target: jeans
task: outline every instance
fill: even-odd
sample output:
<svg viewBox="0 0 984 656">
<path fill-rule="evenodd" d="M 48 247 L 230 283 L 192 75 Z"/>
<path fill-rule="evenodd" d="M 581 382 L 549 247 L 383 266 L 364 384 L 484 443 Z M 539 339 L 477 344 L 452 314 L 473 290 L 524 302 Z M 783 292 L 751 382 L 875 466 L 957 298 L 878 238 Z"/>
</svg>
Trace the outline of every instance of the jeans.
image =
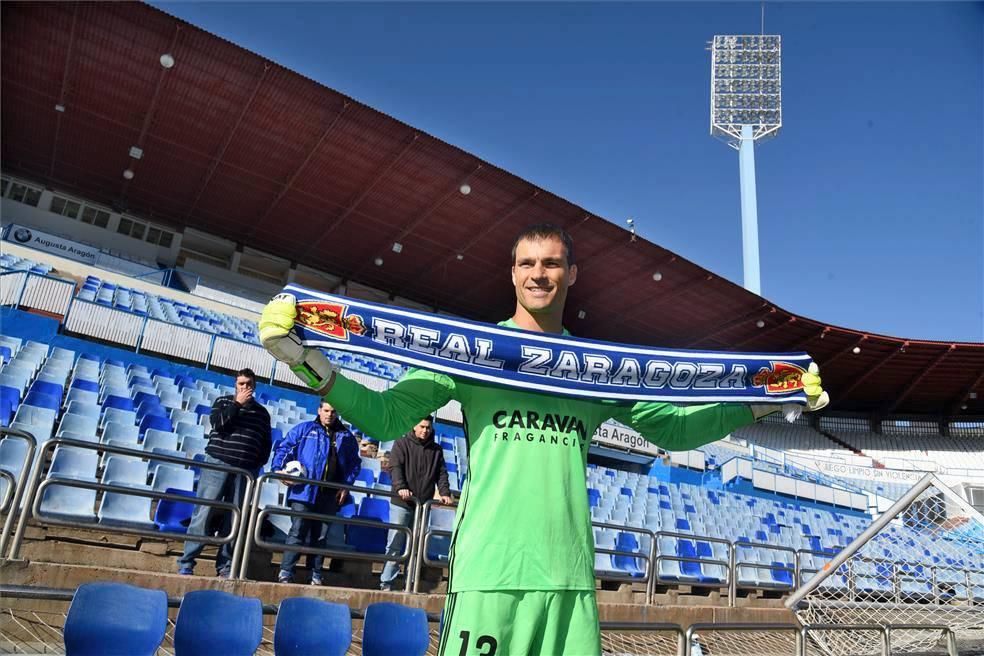
<svg viewBox="0 0 984 656">
<path fill-rule="evenodd" d="M 389 523 L 400 524 L 411 528 L 413 519 L 413 510 L 403 507 L 391 502 L 390 506 Z M 407 537 L 406 533 L 396 530 L 390 530 L 386 550 L 386 556 L 400 556 L 403 552 Z M 387 561 L 382 572 L 380 582 L 386 584 L 390 584 L 398 577 L 400 565 L 395 561 Z"/>
<path fill-rule="evenodd" d="M 231 502 L 242 507 L 245 479 L 240 475 L 212 469 L 201 468 L 196 498 Z M 221 513 L 220 534 L 228 534 L 232 524 L 232 514 L 224 510 L 202 505 L 196 505 L 187 532 L 189 536 L 202 536 L 211 535 L 210 526 Z M 178 569 L 193 569 L 196 561 L 206 545 L 198 542 L 185 541 L 183 555 L 177 559 Z M 230 573 L 234 541 L 220 545 L 216 560 L 216 573 L 224 576 Z M 207 454 L 204 462 L 212 464 L 227 464 Z"/>
<path fill-rule="evenodd" d="M 323 549 L 327 548 L 330 527 L 335 522 L 327 522 L 311 519 L 292 517 L 291 527 L 286 540 L 286 546 L 299 545 Z M 290 502 L 290 510 L 332 515 L 337 511 L 336 490 L 326 488 L 320 490 L 314 504 L 296 501 Z M 282 574 L 292 575 L 300 556 L 300 551 L 285 551 L 280 568 Z M 324 554 L 308 554 L 307 564 L 313 576 L 322 576 Z"/>
</svg>

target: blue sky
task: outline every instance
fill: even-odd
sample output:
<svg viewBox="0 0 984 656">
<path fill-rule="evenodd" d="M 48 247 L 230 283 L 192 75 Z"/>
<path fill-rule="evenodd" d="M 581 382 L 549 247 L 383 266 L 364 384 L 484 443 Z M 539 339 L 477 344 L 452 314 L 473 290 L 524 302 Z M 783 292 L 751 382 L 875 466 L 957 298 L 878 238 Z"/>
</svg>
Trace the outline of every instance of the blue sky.
<svg viewBox="0 0 984 656">
<path fill-rule="evenodd" d="M 158 7 L 449 142 L 621 225 L 632 216 L 641 235 L 739 284 L 742 279 L 737 153 L 708 135 L 709 56 L 704 43 L 715 34 L 760 33 L 760 3 L 732 3 L 159 3 Z M 984 3 L 817 3 L 793 2 L 765 4 L 765 31 L 783 37 L 783 132 L 756 150 L 763 296 L 788 310 L 829 323 L 872 332 L 918 339 L 984 342 Z"/>
</svg>

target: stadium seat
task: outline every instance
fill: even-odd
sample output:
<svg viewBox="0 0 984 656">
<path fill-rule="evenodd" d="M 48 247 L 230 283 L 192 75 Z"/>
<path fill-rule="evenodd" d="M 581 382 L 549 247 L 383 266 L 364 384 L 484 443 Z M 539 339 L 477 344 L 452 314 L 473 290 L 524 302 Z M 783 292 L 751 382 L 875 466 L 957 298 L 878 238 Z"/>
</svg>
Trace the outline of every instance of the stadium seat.
<svg viewBox="0 0 984 656">
<path fill-rule="evenodd" d="M 156 448 L 164 449 L 174 451 L 178 450 L 178 435 L 173 432 L 159 430 L 150 428 L 144 433 L 143 447 L 145 451 L 152 451 Z"/>
<path fill-rule="evenodd" d="M 96 518 L 94 510 L 96 495 L 95 490 L 70 487 L 63 485 L 55 484 L 49 486 L 44 489 L 39 509 L 41 513 L 55 519 L 88 523 L 94 522 Z"/>
<path fill-rule="evenodd" d="M 69 413 L 63 415 L 59 425 L 56 437 L 60 436 L 67 432 L 71 432 L 87 436 L 90 441 L 97 441 L 96 437 L 98 424 L 98 418 L 90 415 L 78 415 Z"/>
<path fill-rule="evenodd" d="M 262 605 L 259 599 L 242 597 L 216 590 L 197 590 L 186 593 L 179 608 L 174 633 L 174 644 L 175 656 L 211 656 L 218 653 L 224 656 L 252 656 L 262 641 Z"/>
<path fill-rule="evenodd" d="M 196 506 L 192 503 L 163 499 L 158 502 L 153 521 L 158 530 L 163 532 L 186 533 Z M 164 488 L 164 492 L 195 498 L 195 493 L 187 490 L 172 488 Z"/>
<path fill-rule="evenodd" d="M 85 399 L 73 398 L 71 391 L 66 401 L 66 407 L 65 414 L 71 414 L 94 417 L 96 420 L 96 427 L 98 430 L 98 425 L 101 413 L 101 407 L 93 401 Z M 72 391 L 78 392 L 77 389 Z"/>
<path fill-rule="evenodd" d="M 348 541 L 356 550 L 368 553 L 384 553 L 386 549 L 386 543 L 387 529 L 381 528 L 367 528 L 363 526 L 348 526 Z M 382 499 L 365 498 L 359 505 L 358 518 L 385 522 L 389 522 L 389 501 Z"/>
<path fill-rule="evenodd" d="M 102 476 L 102 482 L 108 484 L 122 485 L 128 487 L 147 488 L 148 463 L 135 457 L 119 455 L 109 455 L 106 459 L 105 467 Z"/>
<path fill-rule="evenodd" d="M 273 639 L 275 656 L 307 656 L 315 654 L 322 656 L 343 656 L 347 653 L 352 637 L 352 626 L 350 609 L 346 605 L 305 597 L 295 597 L 282 600 L 279 606 Z"/>
<path fill-rule="evenodd" d="M 448 562 L 451 539 L 451 535 L 432 535 L 426 545 L 427 556 L 430 560 L 444 563 Z M 434 505 L 429 512 L 428 525 L 430 529 L 452 532 L 455 514 L 453 509 Z"/>
<path fill-rule="evenodd" d="M 95 482 L 99 458 L 98 453 L 94 450 L 59 445 L 55 449 L 50 468 L 47 474 L 48 478 L 62 478 Z"/>
<path fill-rule="evenodd" d="M 104 426 L 101 442 L 106 443 L 111 441 L 131 446 L 135 448 L 138 446 L 139 434 L 139 429 L 133 424 L 119 423 L 111 421 Z"/>
<path fill-rule="evenodd" d="M 94 582 L 80 585 L 74 595 L 64 623 L 63 634 L 66 656 L 153 656 L 164 639 L 167 626 L 167 594 L 160 590 L 150 590 L 120 583 Z"/>
<path fill-rule="evenodd" d="M 370 656 L 422 656 L 426 654 L 430 639 L 426 613 L 423 609 L 411 608 L 390 602 L 377 602 L 369 605 L 366 610 L 363 628 L 363 656 Z"/>
<path fill-rule="evenodd" d="M 152 489 L 156 491 L 162 491 L 168 488 L 172 488 L 190 491 L 194 490 L 194 471 L 176 465 L 160 464 L 155 467 L 153 477 Z"/>
<path fill-rule="evenodd" d="M 172 426 L 168 417 L 159 415 L 150 414 L 143 416 L 139 423 L 140 433 L 142 435 L 149 429 L 157 429 L 166 432 L 172 432 Z"/>
</svg>

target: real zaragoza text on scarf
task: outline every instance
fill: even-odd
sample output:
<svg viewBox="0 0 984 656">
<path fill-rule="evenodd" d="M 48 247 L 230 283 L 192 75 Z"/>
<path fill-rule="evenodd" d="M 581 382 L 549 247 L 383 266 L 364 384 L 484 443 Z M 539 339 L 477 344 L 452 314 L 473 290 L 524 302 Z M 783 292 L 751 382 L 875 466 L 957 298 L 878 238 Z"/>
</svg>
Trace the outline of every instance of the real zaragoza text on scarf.
<svg viewBox="0 0 984 656">
<path fill-rule="evenodd" d="M 799 378 L 812 361 L 808 354 L 735 353 L 668 349 L 625 345 L 566 336 L 525 331 L 372 303 L 288 285 L 283 291 L 296 297 L 298 314 L 295 327 L 305 345 L 360 353 L 459 377 L 532 391 L 605 399 L 682 402 L 806 403 L 806 396 Z"/>
</svg>

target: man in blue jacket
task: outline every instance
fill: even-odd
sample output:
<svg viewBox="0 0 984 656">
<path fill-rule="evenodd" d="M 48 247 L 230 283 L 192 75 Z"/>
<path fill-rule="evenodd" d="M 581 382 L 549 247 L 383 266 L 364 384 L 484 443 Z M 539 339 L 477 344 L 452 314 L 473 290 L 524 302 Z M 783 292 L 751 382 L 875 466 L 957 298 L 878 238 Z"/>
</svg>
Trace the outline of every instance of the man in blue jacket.
<svg viewBox="0 0 984 656">
<path fill-rule="evenodd" d="M 361 470 L 359 443 L 341 422 L 335 409 L 328 402 L 321 402 L 316 420 L 302 423 L 291 429 L 277 447 L 272 466 L 273 471 L 283 472 L 285 465 L 293 461 L 299 462 L 304 469 L 301 477 L 351 485 Z M 287 500 L 292 510 L 332 515 L 345 503 L 348 493 L 344 490 L 336 490 L 311 484 L 297 484 L 290 487 Z M 292 516 L 292 523 L 286 542 L 287 546 L 298 545 L 325 549 L 330 523 Z M 277 582 L 288 583 L 293 582 L 293 574 L 300 552 L 285 551 Z M 323 585 L 323 555 L 309 556 L 312 585 Z"/>
</svg>

